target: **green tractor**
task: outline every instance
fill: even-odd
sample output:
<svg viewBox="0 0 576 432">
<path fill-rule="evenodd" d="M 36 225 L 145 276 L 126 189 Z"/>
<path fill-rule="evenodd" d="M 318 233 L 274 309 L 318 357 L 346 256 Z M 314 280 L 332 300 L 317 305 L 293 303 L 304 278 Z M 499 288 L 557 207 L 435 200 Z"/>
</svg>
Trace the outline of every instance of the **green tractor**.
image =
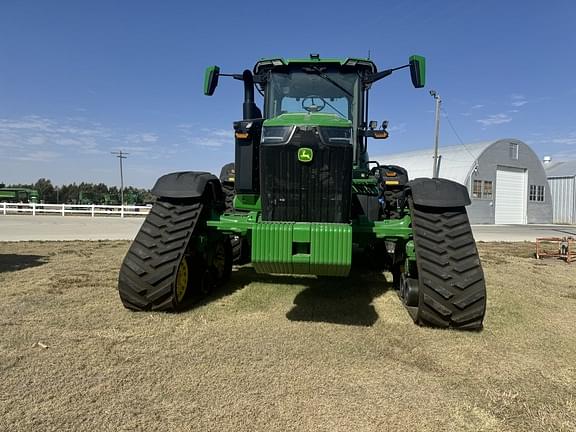
<svg viewBox="0 0 576 432">
<path fill-rule="evenodd" d="M 420 178 L 410 181 L 404 168 L 369 161 L 367 150 L 367 140 L 387 138 L 386 122 L 380 127 L 368 119 L 368 92 L 374 83 L 400 69 L 409 68 L 414 87 L 423 88 L 425 80 L 425 59 L 414 54 L 405 66 L 379 71 L 370 59 L 358 58 L 334 59 L 311 55 L 302 59 L 269 58 L 258 61 L 252 71 L 246 70 L 241 74 L 222 74 L 216 65 L 206 69 L 204 94 L 213 95 L 220 76 L 229 76 L 244 83 L 243 119 L 234 123 L 235 141 L 235 163 L 225 166 L 219 178 L 207 172 L 180 172 L 168 174 L 158 179 L 152 191 L 157 199 L 125 257 L 119 274 L 119 293 L 124 306 L 133 310 L 179 311 L 186 308 L 230 279 L 233 262 L 250 262 L 257 273 L 290 274 L 347 277 L 351 269 L 353 250 L 364 250 L 373 265 L 392 274 L 392 284 L 413 320 L 419 325 L 463 329 L 480 329 L 485 312 L 486 294 L 483 272 L 465 208 L 471 202 L 465 186 L 443 179 Z M 263 95 L 263 112 L 257 107 L 254 97 L 255 89 Z"/>
</svg>

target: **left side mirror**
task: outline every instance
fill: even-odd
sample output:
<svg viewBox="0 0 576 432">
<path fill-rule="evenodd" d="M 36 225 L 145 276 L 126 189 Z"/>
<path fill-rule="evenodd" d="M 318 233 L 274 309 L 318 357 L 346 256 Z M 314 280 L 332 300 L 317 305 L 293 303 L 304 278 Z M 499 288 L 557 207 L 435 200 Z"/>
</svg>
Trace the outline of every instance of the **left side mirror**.
<svg viewBox="0 0 576 432">
<path fill-rule="evenodd" d="M 212 96 L 218 84 L 220 69 L 218 66 L 211 66 L 206 69 L 204 81 L 204 94 L 207 96 Z"/>
<path fill-rule="evenodd" d="M 409 59 L 410 70 L 412 83 L 415 88 L 421 88 L 425 86 L 425 70 L 426 66 L 425 57 L 417 55 L 412 55 Z"/>
</svg>

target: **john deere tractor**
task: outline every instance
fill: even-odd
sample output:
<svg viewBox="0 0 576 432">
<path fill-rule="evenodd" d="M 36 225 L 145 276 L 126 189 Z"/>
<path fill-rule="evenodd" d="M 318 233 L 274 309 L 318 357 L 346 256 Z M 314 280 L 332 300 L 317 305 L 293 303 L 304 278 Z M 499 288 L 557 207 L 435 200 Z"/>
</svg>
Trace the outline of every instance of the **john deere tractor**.
<svg viewBox="0 0 576 432">
<path fill-rule="evenodd" d="M 219 178 L 211 173 L 191 171 L 167 174 L 158 179 L 152 191 L 157 200 L 123 261 L 119 277 L 119 293 L 124 306 L 133 310 L 179 311 L 230 279 L 233 261 L 250 262 L 257 273 L 290 274 L 347 277 L 351 268 L 353 250 L 363 250 L 370 262 L 392 275 L 392 283 L 413 320 L 420 325 L 466 329 L 481 329 L 485 311 L 486 297 L 483 272 L 465 208 L 471 202 L 465 186 L 443 179 L 420 178 L 410 181 L 404 168 L 369 161 L 367 150 L 367 140 L 387 138 L 386 123 L 381 126 L 368 121 L 368 95 L 373 84 L 400 69 L 408 67 L 414 87 L 423 88 L 425 81 L 425 59 L 414 54 L 404 66 L 378 71 L 373 61 L 363 58 L 334 59 L 311 55 L 307 58 L 292 59 L 272 58 L 258 61 L 252 71 L 246 70 L 241 74 L 223 74 L 216 65 L 206 69 L 204 93 L 212 96 L 222 75 L 242 81 L 244 86 L 243 119 L 234 123 L 235 162 L 224 167 Z M 264 97 L 262 111 L 255 103 L 255 89 Z"/>
</svg>

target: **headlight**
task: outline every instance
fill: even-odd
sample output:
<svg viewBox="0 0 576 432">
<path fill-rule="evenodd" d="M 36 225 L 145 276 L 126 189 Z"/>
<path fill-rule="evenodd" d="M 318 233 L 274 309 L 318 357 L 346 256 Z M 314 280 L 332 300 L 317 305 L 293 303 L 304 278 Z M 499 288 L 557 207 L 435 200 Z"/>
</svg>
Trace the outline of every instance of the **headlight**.
<svg viewBox="0 0 576 432">
<path fill-rule="evenodd" d="M 345 145 L 352 144 L 352 129 L 347 127 L 319 127 L 320 134 L 324 143 Z"/>
<path fill-rule="evenodd" d="M 293 128 L 293 126 L 264 126 L 262 132 L 262 144 L 279 144 L 284 143 L 288 141 Z"/>
</svg>

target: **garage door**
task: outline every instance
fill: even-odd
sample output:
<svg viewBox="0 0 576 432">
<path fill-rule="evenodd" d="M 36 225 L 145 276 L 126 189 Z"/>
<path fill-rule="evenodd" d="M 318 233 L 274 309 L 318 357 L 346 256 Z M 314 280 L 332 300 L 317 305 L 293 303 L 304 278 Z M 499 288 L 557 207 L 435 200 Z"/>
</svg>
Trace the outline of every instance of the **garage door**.
<svg viewBox="0 0 576 432">
<path fill-rule="evenodd" d="M 498 167 L 496 172 L 495 199 L 495 224 L 525 224 L 527 220 L 527 175 L 526 170 L 522 169 L 503 167 Z"/>
</svg>

